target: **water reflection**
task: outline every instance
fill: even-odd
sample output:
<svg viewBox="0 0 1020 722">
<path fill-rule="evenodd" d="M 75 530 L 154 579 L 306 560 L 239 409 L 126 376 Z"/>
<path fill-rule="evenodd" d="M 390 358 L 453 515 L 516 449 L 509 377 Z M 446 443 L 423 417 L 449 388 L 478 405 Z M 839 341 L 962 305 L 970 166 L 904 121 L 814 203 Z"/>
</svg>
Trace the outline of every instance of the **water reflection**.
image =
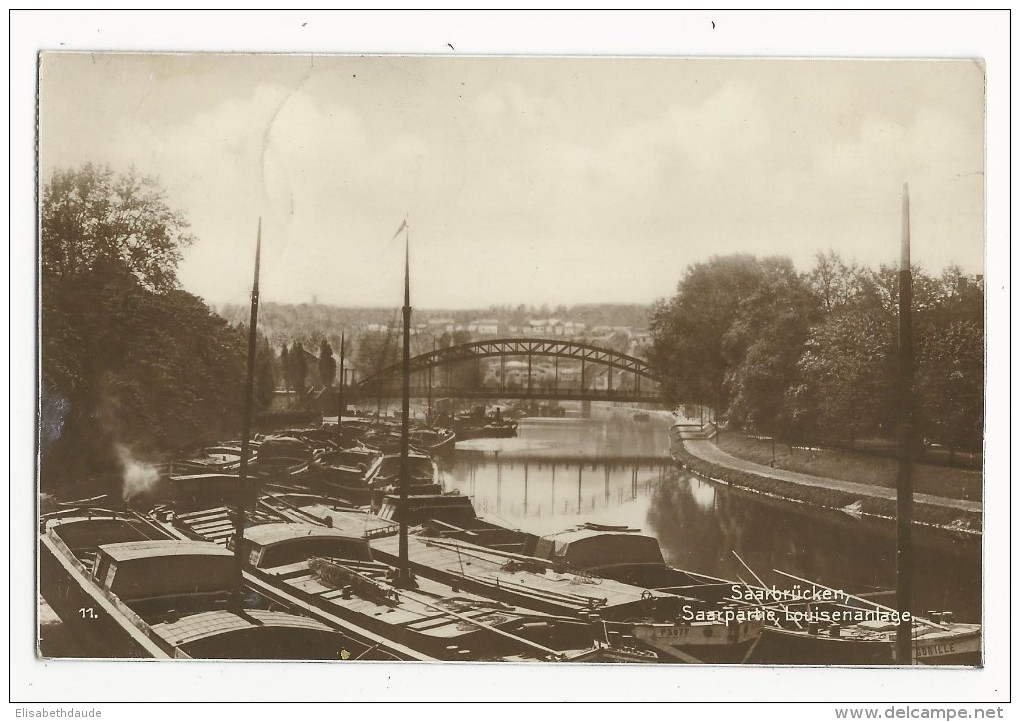
<svg viewBox="0 0 1020 722">
<path fill-rule="evenodd" d="M 690 483 L 690 492 L 695 504 L 700 511 L 710 511 L 715 508 L 716 500 L 716 490 L 712 483 L 695 478 L 691 478 Z"/>
<path fill-rule="evenodd" d="M 473 497 L 477 512 L 501 523 L 543 535 L 585 521 L 634 526 L 656 536 L 668 561 L 675 566 L 731 579 L 752 577 L 731 552 L 735 551 L 766 583 L 786 587 L 795 583 L 771 571 L 778 569 L 855 593 L 891 590 L 895 584 L 895 540 L 891 524 L 856 519 L 839 512 L 824 512 L 792 505 L 712 483 L 683 473 L 662 457 L 668 443 L 667 428 L 662 422 L 640 423 L 625 419 L 521 423 L 519 439 L 478 441 L 458 450 L 445 470 L 446 485 Z M 953 610 L 961 621 L 980 622 L 981 559 L 979 542 L 919 529 L 915 535 L 915 605 L 918 610 Z M 893 597 L 875 599 L 892 604 Z"/>
<path fill-rule="evenodd" d="M 715 509 L 706 511 L 699 501 L 697 487 L 706 483 L 685 475 L 667 478 L 649 495 L 647 530 L 658 538 L 669 561 L 677 566 L 730 578 L 749 577 L 748 571 L 730 552 L 734 549 L 766 583 L 787 586 L 793 582 L 771 571 L 777 569 L 852 592 L 891 590 L 895 585 L 895 537 L 889 524 L 857 520 L 838 512 L 818 512 L 722 487 L 717 489 Z M 918 529 L 915 535 L 915 597 L 917 610 L 953 610 L 961 620 L 980 621 L 981 558 L 979 542 Z"/>
</svg>

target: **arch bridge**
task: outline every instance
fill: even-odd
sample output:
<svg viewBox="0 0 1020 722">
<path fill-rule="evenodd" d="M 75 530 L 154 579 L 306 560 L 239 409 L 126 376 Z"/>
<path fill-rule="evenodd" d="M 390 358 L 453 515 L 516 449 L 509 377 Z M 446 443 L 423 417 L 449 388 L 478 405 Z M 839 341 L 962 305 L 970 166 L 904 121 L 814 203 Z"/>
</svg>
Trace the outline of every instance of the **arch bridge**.
<svg viewBox="0 0 1020 722">
<path fill-rule="evenodd" d="M 436 396 L 565 400 L 603 400 L 649 402 L 661 402 L 657 379 L 644 360 L 606 348 L 574 341 L 531 338 L 504 338 L 460 344 L 420 354 L 410 358 L 411 395 L 415 397 Z M 399 394 L 403 366 L 398 362 L 359 382 L 351 389 L 355 396 L 388 396 Z M 499 370 L 492 379 L 475 379 L 475 384 L 453 383 L 452 375 L 455 365 L 488 358 L 500 358 Z M 535 372 L 533 360 L 554 358 L 553 378 Z M 527 358 L 526 372 L 519 361 L 509 375 L 513 377 L 508 381 L 507 358 Z M 446 379 L 435 379 L 435 370 L 446 368 Z M 562 360 L 570 361 L 570 369 L 559 369 Z"/>
</svg>

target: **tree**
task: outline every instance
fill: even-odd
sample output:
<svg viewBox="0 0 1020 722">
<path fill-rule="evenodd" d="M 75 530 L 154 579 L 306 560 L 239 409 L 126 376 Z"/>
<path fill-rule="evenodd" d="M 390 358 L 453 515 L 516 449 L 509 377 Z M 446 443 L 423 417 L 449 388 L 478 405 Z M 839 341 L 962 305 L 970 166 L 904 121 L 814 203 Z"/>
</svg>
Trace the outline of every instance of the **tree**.
<svg viewBox="0 0 1020 722">
<path fill-rule="evenodd" d="M 919 404 L 919 425 L 925 437 L 930 441 L 948 446 L 952 457 L 959 447 L 980 451 L 983 437 L 984 397 L 984 292 L 982 279 L 964 275 L 958 267 L 950 266 L 928 284 L 933 296 L 917 319 L 917 364 L 916 387 Z"/>
<path fill-rule="evenodd" d="M 830 249 L 828 253 L 818 252 L 815 257 L 815 265 L 809 273 L 807 279 L 808 284 L 826 313 L 842 308 L 858 300 L 870 282 L 867 271 L 853 262 L 846 263 L 837 253 Z"/>
<path fill-rule="evenodd" d="M 712 257 L 708 262 L 695 264 L 688 268 L 673 299 L 658 302 L 653 309 L 650 327 L 653 342 L 647 359 L 662 380 L 660 387 L 673 402 L 698 403 L 709 405 L 721 411 L 728 406 L 729 398 L 724 383 L 732 362 L 723 349 L 723 340 L 741 311 L 741 306 L 765 281 L 769 267 L 783 262 L 760 260 L 748 254 Z"/>
<path fill-rule="evenodd" d="M 443 349 L 462 344 L 471 342 L 472 336 L 470 331 L 459 329 L 452 332 L 446 331 L 437 339 L 437 348 Z"/>
<path fill-rule="evenodd" d="M 302 396 L 307 389 L 306 384 L 308 369 L 308 362 L 306 357 L 306 353 L 300 341 L 294 343 L 289 354 L 289 359 L 291 371 L 291 380 L 293 388 Z"/>
<path fill-rule="evenodd" d="M 355 362 L 359 375 L 362 379 L 379 374 L 383 369 L 397 361 L 397 348 L 393 341 L 393 334 L 389 332 L 369 332 L 361 333 L 358 338 Z"/>
<path fill-rule="evenodd" d="M 289 351 L 285 342 L 282 346 L 280 357 L 280 364 L 282 368 L 282 375 L 284 380 L 286 393 L 287 392 L 289 396 L 292 386 L 291 380 L 292 372 L 289 357 Z"/>
<path fill-rule="evenodd" d="M 325 387 L 331 387 L 336 377 L 337 366 L 332 347 L 324 337 L 320 344 L 318 363 L 318 372 L 320 383 Z"/>
<path fill-rule="evenodd" d="M 896 422 L 896 355 L 898 306 L 898 268 L 883 265 L 877 271 L 855 270 L 853 289 L 839 304 L 831 304 L 825 317 L 813 330 L 800 363 L 801 381 L 790 398 L 802 426 L 853 439 L 860 432 L 890 436 Z M 965 276 L 958 268 L 951 266 L 935 277 L 916 267 L 912 269 L 916 371 L 917 421 L 927 440 L 949 445 L 951 452 L 959 445 L 980 446 L 983 411 L 983 290 L 980 279 Z"/>
<path fill-rule="evenodd" d="M 120 265 L 132 273 L 145 289 L 163 293 L 177 286 L 176 269 L 181 257 L 181 251 L 194 241 L 187 231 L 189 225 L 181 213 L 170 208 L 164 191 L 152 177 L 139 176 L 134 170 L 116 176 L 110 168 L 87 163 L 78 169 L 57 169 L 44 188 L 41 205 L 42 269 L 44 280 L 77 276 L 90 272 L 100 263 Z"/>
<path fill-rule="evenodd" d="M 626 354 L 630 345 L 630 336 L 628 333 L 621 331 L 617 331 L 612 333 L 610 337 L 603 345 L 608 348 L 617 352 Z"/>
<path fill-rule="evenodd" d="M 50 280 L 42 294 L 41 373 L 42 427 L 55 432 L 41 436 L 40 480 L 46 488 L 75 482 L 90 474 L 117 470 L 123 448 L 143 457 L 179 450 L 210 433 L 236 433 L 243 399 L 246 332 L 242 327 L 232 327 L 197 298 L 179 289 L 157 294 L 148 290 L 121 264 L 99 263 L 89 272 Z"/>
<path fill-rule="evenodd" d="M 920 338 L 918 372 L 916 378 L 918 399 L 920 407 L 920 426 L 926 438 L 949 447 L 951 458 L 961 446 L 980 451 L 983 432 L 984 362 L 984 343 L 983 332 L 977 323 L 957 320 L 935 333 L 926 333 Z"/>
<path fill-rule="evenodd" d="M 806 283 L 795 271 L 788 260 L 772 259 L 763 265 L 764 274 L 761 285 L 742 301 L 737 317 L 723 338 L 723 351 L 730 365 L 724 384 L 729 400 L 726 414 L 731 423 L 774 434 L 789 429 L 794 414 L 787 402 L 789 390 L 797 384 L 799 374 L 797 364 L 805 349 L 805 344 L 812 324 L 819 320 L 821 311 L 818 300 Z"/>
<path fill-rule="evenodd" d="M 212 433 L 236 434 L 243 397 L 246 334 L 241 327 L 232 327 L 199 299 L 177 288 L 176 269 L 182 249 L 192 242 L 185 219 L 167 205 L 164 191 L 152 180 L 132 172 L 117 176 L 109 169 L 87 164 L 76 170 L 57 170 L 42 189 L 41 216 L 40 390 L 41 394 L 40 483 L 48 488 L 123 468 L 125 454 L 155 456 L 178 451 Z"/>
<path fill-rule="evenodd" d="M 273 354 L 267 338 L 259 333 L 260 338 L 256 353 L 254 388 L 256 407 L 263 410 L 270 410 L 275 390 L 275 382 L 273 368 Z"/>
<path fill-rule="evenodd" d="M 830 314 L 812 330 L 806 344 L 806 349 L 798 364 L 801 374 L 801 383 L 793 394 L 793 415 L 801 430 L 814 427 L 828 434 L 853 439 L 861 432 L 889 434 L 894 427 L 896 416 L 896 359 L 893 320 L 883 309 L 861 305 Z"/>
<path fill-rule="evenodd" d="M 436 384 L 441 384 L 445 386 L 448 382 L 452 387 L 465 390 L 480 388 L 484 382 L 485 372 L 480 360 L 467 360 L 454 363 L 435 371 Z M 452 332 L 445 332 L 437 339 L 437 349 L 443 349 L 463 344 L 470 343 L 473 339 L 470 331 L 459 329 Z"/>
</svg>

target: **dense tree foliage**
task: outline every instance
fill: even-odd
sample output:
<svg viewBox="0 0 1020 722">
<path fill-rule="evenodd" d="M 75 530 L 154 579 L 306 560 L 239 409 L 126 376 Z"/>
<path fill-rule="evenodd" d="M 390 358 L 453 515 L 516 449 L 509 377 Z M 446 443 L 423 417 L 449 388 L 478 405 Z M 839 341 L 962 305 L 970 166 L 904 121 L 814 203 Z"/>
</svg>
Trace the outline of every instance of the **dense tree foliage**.
<svg viewBox="0 0 1020 722">
<path fill-rule="evenodd" d="M 437 344 L 439 349 L 447 348 L 471 342 L 472 336 L 470 332 L 465 330 L 456 330 L 452 332 L 444 332 L 438 339 Z"/>
<path fill-rule="evenodd" d="M 799 383 L 790 392 L 791 415 L 796 421 L 797 430 L 824 429 L 828 434 L 852 440 L 861 433 L 892 435 L 896 416 L 896 342 L 893 319 L 879 309 L 855 306 L 830 314 L 812 330 L 799 363 L 801 373 Z"/>
<path fill-rule="evenodd" d="M 331 387 L 336 377 L 337 365 L 336 360 L 333 355 L 333 350 L 331 345 L 324 337 L 320 344 L 317 369 L 320 384 L 325 387 Z"/>
<path fill-rule="evenodd" d="M 742 299 L 736 316 L 723 337 L 723 350 L 728 365 L 723 390 L 730 399 L 729 416 L 735 423 L 760 428 L 790 427 L 793 419 L 786 401 L 786 392 L 797 380 L 797 363 L 812 324 L 820 315 L 818 301 L 787 259 L 766 259 L 758 286 Z"/>
<path fill-rule="evenodd" d="M 300 341 L 293 344 L 288 355 L 288 364 L 287 371 L 290 382 L 290 387 L 300 394 L 304 394 L 307 390 L 307 379 L 309 368 L 308 352 L 305 351 Z"/>
<path fill-rule="evenodd" d="M 274 393 L 276 388 L 274 364 L 275 360 L 274 355 L 267 338 L 259 332 L 259 340 L 256 352 L 256 358 L 254 388 L 255 403 L 258 409 L 267 409 L 271 408 Z"/>
<path fill-rule="evenodd" d="M 355 360 L 358 381 L 377 374 L 387 367 L 399 361 L 400 355 L 399 340 L 395 331 L 384 332 L 365 332 L 357 336 Z"/>
<path fill-rule="evenodd" d="M 235 433 L 243 395 L 246 330 L 231 327 L 195 297 L 178 289 L 157 295 L 143 288 L 133 275 L 120 266 L 99 263 L 88 273 L 66 278 L 52 278 L 44 283 L 42 310 L 42 478 L 47 484 L 73 480 L 76 475 L 116 469 L 118 443 L 144 456 L 185 446 L 208 432 Z"/>
<path fill-rule="evenodd" d="M 434 371 L 434 385 L 448 386 L 459 389 L 473 389 L 480 388 L 483 378 L 482 365 L 480 359 L 462 361 Z M 462 330 L 456 330 L 451 333 L 444 333 L 438 341 L 438 348 L 445 348 L 471 342 L 472 338 L 470 332 Z"/>
<path fill-rule="evenodd" d="M 751 255 L 734 255 L 716 258 L 691 266 L 680 283 L 674 299 L 657 304 L 653 311 L 650 327 L 654 339 L 648 361 L 660 372 L 664 391 L 671 397 L 690 403 L 702 403 L 722 408 L 728 405 L 724 384 L 730 364 L 724 349 L 724 338 L 737 319 L 743 303 L 766 281 L 767 267 Z"/>
<path fill-rule="evenodd" d="M 664 378 L 663 389 L 675 401 L 713 405 L 735 426 L 796 438 L 850 439 L 863 435 L 892 436 L 896 420 L 896 371 L 898 278 L 896 268 L 865 269 L 832 253 L 818 254 L 814 267 L 806 274 L 797 274 L 788 259 L 741 256 L 717 257 L 688 269 L 674 298 L 656 305 L 651 324 L 653 341 L 648 360 Z M 937 276 L 913 269 L 917 410 L 919 428 L 927 441 L 955 448 L 980 449 L 982 435 L 984 375 L 983 285 L 980 277 L 969 277 L 953 266 Z"/>
<path fill-rule="evenodd" d="M 42 265 L 44 276 L 65 278 L 89 273 L 100 263 L 113 263 L 129 270 L 146 289 L 164 291 L 177 287 L 176 270 L 182 252 L 194 239 L 187 232 L 188 224 L 181 214 L 168 207 L 165 193 L 152 178 L 139 176 L 134 170 L 122 175 L 115 175 L 111 169 L 87 164 L 80 168 L 56 170 L 43 190 L 41 203 Z"/>
<path fill-rule="evenodd" d="M 130 173 L 117 177 L 111 170 L 87 165 L 76 170 L 57 170 L 41 191 L 41 241 L 40 430 L 40 479 L 46 488 L 76 481 L 96 472 L 119 471 L 125 450 L 145 459 L 200 441 L 206 434 L 236 434 L 242 405 L 247 330 L 230 324 L 210 310 L 200 299 L 177 288 L 176 269 L 181 250 L 191 242 L 181 215 L 170 209 L 155 181 Z M 259 401 L 266 404 L 273 383 L 263 370 L 255 386 Z"/>
<path fill-rule="evenodd" d="M 279 359 L 279 365 L 281 368 L 283 381 L 284 379 L 285 390 L 289 393 L 291 389 L 291 380 L 289 356 L 289 351 L 286 343 L 284 343 L 282 347 Z"/>
</svg>

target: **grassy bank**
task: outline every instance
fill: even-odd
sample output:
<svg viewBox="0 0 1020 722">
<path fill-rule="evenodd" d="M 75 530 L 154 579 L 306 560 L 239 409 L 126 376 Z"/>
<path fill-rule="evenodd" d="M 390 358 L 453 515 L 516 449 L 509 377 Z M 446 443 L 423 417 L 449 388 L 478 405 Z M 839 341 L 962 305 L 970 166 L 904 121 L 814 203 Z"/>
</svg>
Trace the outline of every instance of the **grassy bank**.
<svg viewBox="0 0 1020 722">
<path fill-rule="evenodd" d="M 673 444 L 672 454 L 683 468 L 705 478 L 725 483 L 734 487 L 793 502 L 802 503 L 829 509 L 844 510 L 850 506 L 854 513 L 881 518 L 895 519 L 896 502 L 889 499 L 862 497 L 847 492 L 804 485 L 730 469 L 703 460 L 692 455 L 684 449 L 682 444 Z M 964 532 L 980 532 L 982 528 L 981 514 L 972 512 L 920 503 L 914 503 L 914 519 L 916 523 Z"/>
<path fill-rule="evenodd" d="M 775 446 L 775 467 L 796 472 L 895 489 L 898 462 L 892 458 L 847 450 L 811 449 L 790 446 L 777 442 Z M 971 501 L 982 501 L 982 475 L 980 471 L 918 463 L 914 464 L 914 492 Z M 719 435 L 718 444 L 720 449 L 738 458 L 768 466 L 772 461 L 772 445 L 771 441 L 752 438 L 738 432 L 725 430 Z"/>
</svg>

